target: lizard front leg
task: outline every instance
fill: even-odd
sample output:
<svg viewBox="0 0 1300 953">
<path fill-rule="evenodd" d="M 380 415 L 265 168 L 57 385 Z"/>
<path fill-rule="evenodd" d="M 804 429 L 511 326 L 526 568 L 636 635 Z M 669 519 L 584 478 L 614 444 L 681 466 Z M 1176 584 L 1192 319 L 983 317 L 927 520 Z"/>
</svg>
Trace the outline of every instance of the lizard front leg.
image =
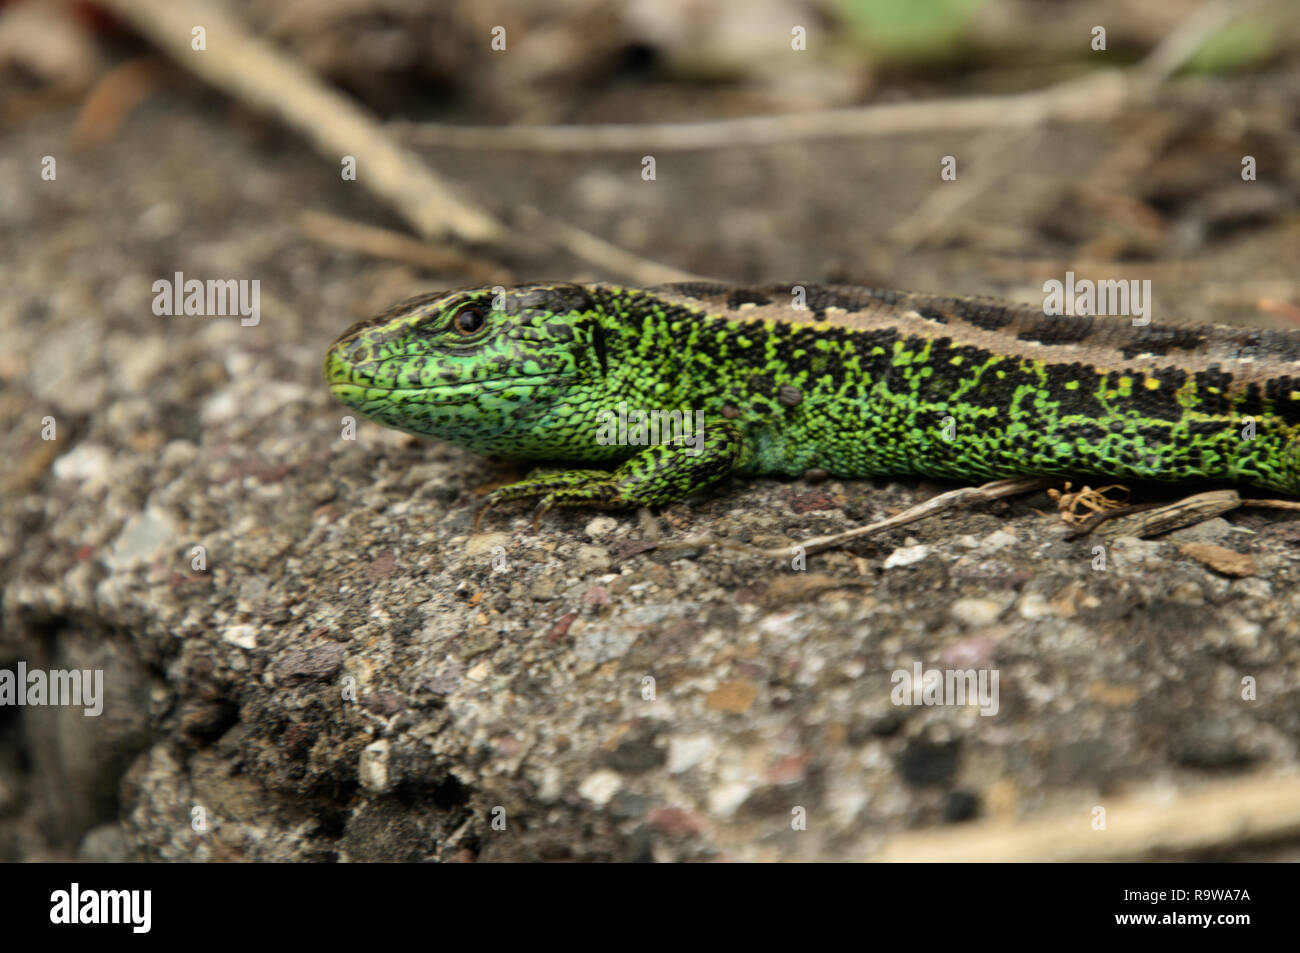
<svg viewBox="0 0 1300 953">
<path fill-rule="evenodd" d="M 735 469 L 741 459 L 743 438 L 739 427 L 729 421 L 719 420 L 704 427 L 695 446 L 678 437 L 671 442 L 647 446 L 613 470 L 545 470 L 532 473 L 525 479 L 493 491 L 476 510 L 474 525 L 476 530 L 486 510 L 501 503 L 524 499 L 538 499 L 533 521 L 535 531 L 543 514 L 555 506 L 591 506 L 612 509 L 659 505 L 677 501 L 714 483 Z"/>
</svg>

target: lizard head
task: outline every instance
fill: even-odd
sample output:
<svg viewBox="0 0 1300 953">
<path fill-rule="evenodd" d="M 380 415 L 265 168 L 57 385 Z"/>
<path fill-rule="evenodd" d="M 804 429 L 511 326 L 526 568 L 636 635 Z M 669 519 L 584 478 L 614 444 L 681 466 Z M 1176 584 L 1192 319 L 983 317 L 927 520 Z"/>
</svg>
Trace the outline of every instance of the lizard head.
<svg viewBox="0 0 1300 953">
<path fill-rule="evenodd" d="M 569 283 L 435 293 L 414 298 L 345 331 L 328 350 L 324 364 L 325 377 L 336 397 L 362 415 L 399 430 L 442 439 L 485 452 L 526 454 L 538 431 L 538 421 L 574 399 L 575 389 L 601 375 L 604 355 L 596 305 L 586 288 Z"/>
</svg>

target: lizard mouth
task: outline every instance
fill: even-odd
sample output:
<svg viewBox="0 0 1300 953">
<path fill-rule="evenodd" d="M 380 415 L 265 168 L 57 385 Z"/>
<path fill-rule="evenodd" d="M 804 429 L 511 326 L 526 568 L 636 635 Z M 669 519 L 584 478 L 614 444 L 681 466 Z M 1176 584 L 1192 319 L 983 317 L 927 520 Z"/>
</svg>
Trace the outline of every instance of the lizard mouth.
<svg viewBox="0 0 1300 953">
<path fill-rule="evenodd" d="M 502 377 L 419 387 L 388 387 L 347 380 L 333 380 L 328 384 L 335 397 L 347 404 L 354 404 L 359 396 L 369 399 L 396 394 L 423 403 L 450 406 L 471 403 L 479 398 L 480 393 L 465 395 L 465 388 L 474 387 L 484 393 L 496 393 L 518 386 L 537 386 L 562 383 L 567 379 L 560 376 L 539 376 Z M 440 394 L 446 394 L 449 399 L 439 399 Z M 454 393 L 456 399 L 450 399 Z"/>
</svg>

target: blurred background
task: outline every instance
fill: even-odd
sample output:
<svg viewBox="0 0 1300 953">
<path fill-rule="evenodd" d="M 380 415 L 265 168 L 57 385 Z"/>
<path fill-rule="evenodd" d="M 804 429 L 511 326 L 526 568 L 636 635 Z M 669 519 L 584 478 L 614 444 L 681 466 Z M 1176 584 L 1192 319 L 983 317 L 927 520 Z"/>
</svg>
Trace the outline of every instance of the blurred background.
<svg viewBox="0 0 1300 953">
<path fill-rule="evenodd" d="M 507 226 L 475 278 L 647 277 L 616 273 L 608 256 L 573 253 L 566 225 L 673 269 L 733 280 L 818 279 L 970 293 L 998 289 L 1019 297 L 1063 270 L 1115 272 L 1137 262 L 1168 291 L 1194 283 L 1196 293 L 1163 300 L 1188 319 L 1252 313 L 1257 297 L 1287 299 L 1295 244 L 1297 55 L 1300 19 L 1296 4 L 1026 0 L 753 0 L 566 0 L 558 3 L 391 0 L 304 0 L 274 4 L 216 1 L 245 29 L 365 106 L 462 196 Z M 194 248 L 237 228 L 248 244 L 271 242 L 278 226 L 317 243 L 365 243 L 345 228 L 300 214 L 315 210 L 400 231 L 401 198 L 378 202 L 334 173 L 347 139 L 325 160 L 305 156 L 302 132 L 329 120 L 285 94 L 297 131 L 271 120 L 263 104 L 225 83 L 224 95 L 188 71 L 227 56 L 238 74 L 242 52 L 233 46 L 164 55 L 139 35 L 162 10 L 186 10 L 187 4 L 25 1 L 0 4 L 0 73 L 4 79 L 6 239 L 33 255 L 63 228 L 123 239 L 151 228 L 177 247 L 146 252 L 181 260 Z M 756 145 L 728 127 L 696 149 L 656 130 L 633 131 L 611 146 L 577 129 L 559 140 L 466 138 L 424 123 L 493 127 L 623 123 L 688 123 L 752 116 L 788 117 L 851 106 L 912 104 L 954 100 L 947 113 L 896 116 L 865 136 L 829 116 L 815 137 L 778 124 Z M 1139 96 L 1103 107 L 1104 91 L 1069 102 L 1061 85 L 1116 69 L 1138 78 L 1160 44 L 1191 24 L 1191 41 Z M 284 291 L 317 291 L 341 279 L 362 315 L 411 282 L 409 271 L 380 261 L 363 277 L 312 261 L 311 278 Z M 74 213 L 42 198 L 25 177 L 22 162 L 58 148 L 89 189 Z M 1005 126 L 955 100 L 1005 96 L 1009 115 L 1017 95 L 1055 88 L 1064 92 L 1039 121 Z M 312 252 L 278 247 L 255 260 L 263 277 Z M 465 284 L 465 261 L 453 257 L 429 276 Z M 1257 181 L 1242 186 L 1242 156 L 1257 160 Z M 943 156 L 956 160 L 957 183 L 939 180 Z M 642 178 L 644 156 L 655 159 L 654 181 Z"/>
<path fill-rule="evenodd" d="M 474 798 L 498 796 L 471 768 L 447 774 L 490 736 L 498 759 L 515 758 L 508 729 L 464 728 L 465 745 L 405 765 L 443 814 L 376 823 L 355 774 L 370 723 L 300 692 L 263 693 L 265 671 L 305 686 L 337 674 L 338 658 L 276 654 L 329 633 L 366 633 L 377 615 L 363 604 L 321 622 L 340 589 L 332 570 L 380 585 L 412 570 L 378 544 L 304 538 L 358 507 L 334 494 L 389 479 L 389 501 L 445 508 L 453 532 L 465 532 L 465 488 L 498 475 L 470 456 L 384 434 L 340 464 L 333 406 L 318 377 L 323 350 L 348 325 L 431 288 L 555 279 L 651 282 L 688 274 L 733 281 L 831 281 L 1039 301 L 1043 281 L 1063 276 L 1152 279 L 1155 317 L 1289 327 L 1300 321 L 1300 4 L 1148 0 L 284 0 L 0 0 L 0 662 L 100 667 L 110 672 L 105 716 L 0 708 L 0 859 L 474 858 L 478 848 L 456 839 Z M 988 795 L 997 766 L 964 797 L 944 790 L 878 800 L 869 830 L 955 820 L 1095 783 L 1092 742 L 1063 748 L 1069 725 L 1033 751 L 1076 751 L 1018 777 L 1017 795 Z M 152 285 L 175 275 L 260 280 L 261 323 L 157 316 Z M 619 835 L 622 816 L 495 856 L 640 857 L 652 848 Z M 818 753 L 773 757 L 782 784 L 813 763 L 832 787 L 896 783 Z M 1243 756 L 1227 741 L 1180 741 L 1194 770 L 1294 759 L 1279 746 Z M 1158 737 L 1187 724 L 1191 708 L 1145 711 L 1107 738 Z M 190 839 L 191 784 L 230 818 L 225 839 Z M 380 662 L 438 687 L 435 719 L 459 680 L 395 649 Z M 1140 774 L 1166 750 L 1106 753 L 1107 784 Z M 902 746 L 910 728 L 842 730 L 835 744 Z M 841 856 L 832 842 L 771 843 L 764 856 Z M 373 715 L 389 717 L 418 692 L 393 675 L 399 694 L 372 693 Z M 190 572 L 187 553 L 198 538 L 220 553 L 213 576 Z M 927 785 L 932 756 L 955 765 L 947 739 L 908 761 Z M 672 837 L 711 825 L 686 812 L 659 817 Z M 379 625 L 365 651 L 386 652 L 409 624 Z M 529 624 L 527 597 L 491 616 L 505 626 Z M 799 697 L 764 712 L 777 721 L 798 718 Z M 525 693 L 537 702 L 584 695 L 552 687 Z M 440 599 L 459 585 L 456 567 L 430 589 Z M 314 826 L 286 813 L 280 798 L 306 805 Z M 841 829 L 856 838 L 866 822 L 849 810 Z M 418 490 L 393 474 L 421 465 Z M 40 437 L 46 415 L 58 421 L 58 441 Z"/>
</svg>

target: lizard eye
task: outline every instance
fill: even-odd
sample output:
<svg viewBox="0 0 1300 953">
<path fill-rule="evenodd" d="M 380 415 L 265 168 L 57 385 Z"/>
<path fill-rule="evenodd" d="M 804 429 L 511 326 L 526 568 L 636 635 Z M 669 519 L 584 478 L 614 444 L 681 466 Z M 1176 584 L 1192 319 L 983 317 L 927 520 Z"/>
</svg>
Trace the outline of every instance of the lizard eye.
<svg viewBox="0 0 1300 953">
<path fill-rule="evenodd" d="M 474 334 L 484 326 L 485 320 L 483 312 L 474 306 L 467 306 L 458 311 L 452 319 L 451 326 L 459 335 L 468 336 Z"/>
</svg>

